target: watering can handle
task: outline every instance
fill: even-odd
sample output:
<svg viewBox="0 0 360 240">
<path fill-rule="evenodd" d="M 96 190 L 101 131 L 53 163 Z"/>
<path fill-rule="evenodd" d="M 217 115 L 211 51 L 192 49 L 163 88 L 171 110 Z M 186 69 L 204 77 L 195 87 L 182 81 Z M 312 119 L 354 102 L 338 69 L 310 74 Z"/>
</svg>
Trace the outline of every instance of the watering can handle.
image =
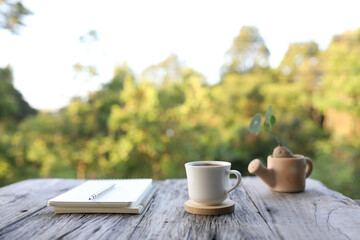
<svg viewBox="0 0 360 240">
<path fill-rule="evenodd" d="M 312 161 L 309 157 L 305 157 L 305 159 L 306 163 L 305 161 L 306 167 L 306 173 L 305 177 L 308 178 L 310 175 L 312 171 L 313 167 L 313 165 Z"/>
</svg>

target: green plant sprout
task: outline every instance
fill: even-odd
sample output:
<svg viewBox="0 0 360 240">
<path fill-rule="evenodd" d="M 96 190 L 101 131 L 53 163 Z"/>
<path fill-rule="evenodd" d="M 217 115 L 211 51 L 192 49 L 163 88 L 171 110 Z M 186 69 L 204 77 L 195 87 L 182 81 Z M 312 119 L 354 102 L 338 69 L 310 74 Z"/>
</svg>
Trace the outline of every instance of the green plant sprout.
<svg viewBox="0 0 360 240">
<path fill-rule="evenodd" d="M 269 106 L 265 114 L 265 119 L 263 124 L 263 128 L 261 127 L 262 125 L 262 117 L 260 113 L 257 113 L 253 118 L 250 123 L 249 128 L 249 132 L 258 135 L 262 129 L 264 130 L 277 140 L 278 146 L 274 149 L 273 153 L 273 157 L 285 158 L 288 157 L 294 157 L 293 153 L 286 147 L 282 145 L 278 137 L 275 136 L 272 132 L 272 128 L 275 126 L 276 122 L 276 118 L 272 113 L 272 105 L 269 105 Z"/>
</svg>

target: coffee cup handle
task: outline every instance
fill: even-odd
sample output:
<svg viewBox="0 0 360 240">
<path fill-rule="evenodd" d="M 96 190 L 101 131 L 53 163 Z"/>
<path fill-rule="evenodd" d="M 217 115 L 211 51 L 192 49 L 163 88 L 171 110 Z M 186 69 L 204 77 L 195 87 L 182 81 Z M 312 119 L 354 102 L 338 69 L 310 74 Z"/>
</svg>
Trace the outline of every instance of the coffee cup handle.
<svg viewBox="0 0 360 240">
<path fill-rule="evenodd" d="M 237 181 L 230 189 L 226 190 L 226 194 L 227 194 L 236 188 L 240 183 L 242 179 L 242 176 L 240 172 L 236 170 L 229 170 L 228 173 L 230 174 L 234 174 L 236 176 L 237 180 Z"/>
<path fill-rule="evenodd" d="M 306 171 L 305 178 L 308 178 L 310 175 L 312 171 L 313 167 L 312 161 L 309 157 L 305 157 L 306 163 L 305 162 L 306 166 Z"/>
</svg>

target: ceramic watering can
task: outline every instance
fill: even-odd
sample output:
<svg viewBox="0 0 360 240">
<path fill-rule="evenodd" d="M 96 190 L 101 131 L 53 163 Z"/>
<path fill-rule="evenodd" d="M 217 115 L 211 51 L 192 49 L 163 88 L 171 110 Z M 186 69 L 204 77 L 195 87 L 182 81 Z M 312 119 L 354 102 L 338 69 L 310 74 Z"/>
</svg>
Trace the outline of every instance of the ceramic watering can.
<svg viewBox="0 0 360 240">
<path fill-rule="evenodd" d="M 304 191 L 305 187 L 305 182 L 306 178 L 310 176 L 313 166 L 311 159 L 302 155 L 294 154 L 294 157 L 284 158 L 279 158 L 268 156 L 267 163 L 267 168 L 262 164 L 260 160 L 256 159 L 251 162 L 248 166 L 248 171 L 253 174 L 259 176 L 273 191 L 282 192 L 299 192 Z"/>
</svg>

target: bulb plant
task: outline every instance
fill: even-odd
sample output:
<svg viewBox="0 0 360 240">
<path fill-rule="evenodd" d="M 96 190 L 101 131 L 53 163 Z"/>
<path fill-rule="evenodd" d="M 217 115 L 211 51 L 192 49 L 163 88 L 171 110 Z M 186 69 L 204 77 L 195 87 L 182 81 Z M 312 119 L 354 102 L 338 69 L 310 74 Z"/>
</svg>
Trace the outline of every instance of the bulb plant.
<svg viewBox="0 0 360 240">
<path fill-rule="evenodd" d="M 265 114 L 264 121 L 262 124 L 262 117 L 260 113 L 257 113 L 252 119 L 249 126 L 249 132 L 257 135 L 262 131 L 264 131 L 268 133 L 273 137 L 274 137 L 277 142 L 278 146 L 274 149 L 272 156 L 276 158 L 290 158 L 294 157 L 294 154 L 286 147 L 281 143 L 278 137 L 273 134 L 272 130 L 276 123 L 276 118 L 272 113 L 272 107 L 270 104 Z"/>
</svg>

